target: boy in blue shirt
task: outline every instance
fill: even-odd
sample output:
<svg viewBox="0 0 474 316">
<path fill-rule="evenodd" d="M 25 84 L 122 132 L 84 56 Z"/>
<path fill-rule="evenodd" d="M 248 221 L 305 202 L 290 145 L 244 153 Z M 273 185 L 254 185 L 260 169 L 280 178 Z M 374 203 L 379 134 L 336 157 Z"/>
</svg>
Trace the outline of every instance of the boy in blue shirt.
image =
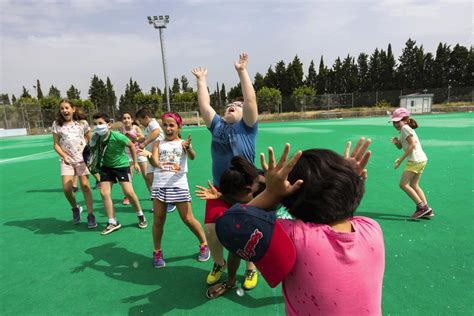
<svg viewBox="0 0 474 316">
<path fill-rule="evenodd" d="M 247 70 L 248 57 L 247 53 L 241 53 L 238 61 L 234 65 L 239 77 L 242 90 L 243 101 L 237 100 L 227 105 L 223 118 L 210 106 L 210 99 L 206 81 L 207 69 L 202 67 L 195 68 L 191 71 L 197 79 L 197 90 L 200 112 L 205 123 L 212 135 L 211 149 L 213 181 L 214 186 L 218 186 L 223 172 L 229 168 L 231 160 L 235 156 L 241 155 L 254 165 L 255 157 L 256 138 L 258 131 L 258 111 L 255 92 Z M 223 248 L 216 236 L 215 227 L 215 220 L 220 214 L 218 200 L 206 200 L 205 227 L 206 236 L 214 263 L 213 269 L 207 277 L 207 284 L 214 284 L 219 280 L 226 266 L 223 255 Z M 256 286 L 258 277 L 256 268 L 251 262 L 247 262 L 247 269 L 245 274 L 244 289 L 249 290 Z"/>
</svg>

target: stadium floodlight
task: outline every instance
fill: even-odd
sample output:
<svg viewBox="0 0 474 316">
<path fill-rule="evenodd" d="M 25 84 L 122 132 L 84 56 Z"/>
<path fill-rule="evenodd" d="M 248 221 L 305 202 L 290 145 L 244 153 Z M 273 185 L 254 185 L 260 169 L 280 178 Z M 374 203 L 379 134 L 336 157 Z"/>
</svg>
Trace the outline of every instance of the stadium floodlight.
<svg viewBox="0 0 474 316">
<path fill-rule="evenodd" d="M 161 48 L 162 56 L 163 70 L 164 74 L 165 90 L 167 105 L 167 111 L 170 112 L 170 100 L 168 84 L 167 66 L 166 61 L 166 57 L 165 53 L 163 29 L 165 29 L 167 24 L 169 23 L 169 15 L 152 16 L 154 18 L 148 17 L 149 24 L 152 24 L 154 28 L 159 30 Z"/>
</svg>

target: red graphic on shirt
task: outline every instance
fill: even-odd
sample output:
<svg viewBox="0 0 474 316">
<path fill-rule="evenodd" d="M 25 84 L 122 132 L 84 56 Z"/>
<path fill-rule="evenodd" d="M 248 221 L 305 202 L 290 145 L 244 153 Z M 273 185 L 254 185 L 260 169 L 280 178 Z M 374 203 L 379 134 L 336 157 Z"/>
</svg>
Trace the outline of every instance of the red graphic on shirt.
<svg viewBox="0 0 474 316">
<path fill-rule="evenodd" d="M 257 229 L 255 229 L 255 230 L 250 237 L 245 246 L 244 249 L 238 249 L 237 251 L 237 255 L 244 259 L 248 261 L 250 261 L 251 258 L 255 256 L 255 249 L 259 242 L 262 237 L 263 239 L 263 233 L 261 232 Z"/>
</svg>

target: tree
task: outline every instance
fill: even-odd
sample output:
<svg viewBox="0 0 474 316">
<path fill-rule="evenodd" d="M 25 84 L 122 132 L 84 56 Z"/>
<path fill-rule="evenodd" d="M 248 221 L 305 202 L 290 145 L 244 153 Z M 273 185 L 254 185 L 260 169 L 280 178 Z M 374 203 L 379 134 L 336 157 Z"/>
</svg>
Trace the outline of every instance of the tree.
<svg viewBox="0 0 474 316">
<path fill-rule="evenodd" d="M 262 87 L 256 94 L 258 107 L 260 112 L 268 111 L 268 112 L 272 113 L 276 112 L 280 112 L 280 107 L 282 100 L 282 96 L 279 90 L 274 88 Z"/>
<path fill-rule="evenodd" d="M 61 94 L 58 88 L 53 85 L 52 84 L 49 90 L 48 95 L 49 96 L 55 97 L 59 99 L 61 98 Z"/>
<path fill-rule="evenodd" d="M 380 80 L 381 76 L 381 66 L 380 53 L 377 47 L 374 52 L 370 57 L 369 63 L 368 74 L 369 89 L 373 91 L 376 90 L 380 90 L 381 86 Z"/>
<path fill-rule="evenodd" d="M 311 87 L 303 86 L 295 89 L 292 94 L 292 99 L 295 105 L 295 108 L 300 108 L 301 112 L 305 111 L 306 106 L 311 105 L 313 105 L 315 98 L 316 94 L 314 89 Z"/>
<path fill-rule="evenodd" d="M 449 60 L 451 51 L 450 46 L 445 43 L 443 44 L 440 42 L 437 48 L 433 67 L 433 71 L 434 87 L 447 87 L 449 84 Z"/>
<path fill-rule="evenodd" d="M 352 57 L 348 54 L 346 58 L 344 60 L 342 64 L 342 86 L 343 92 L 347 93 L 356 91 L 357 89 L 358 78 L 357 73 L 358 71 L 357 66 L 354 61 L 354 58 Z"/>
<path fill-rule="evenodd" d="M 180 83 L 178 78 L 174 78 L 172 87 L 171 92 L 171 99 L 173 95 L 180 92 Z"/>
<path fill-rule="evenodd" d="M 20 99 L 24 99 L 27 98 L 31 99 L 31 95 L 29 94 L 29 90 L 27 90 L 23 85 L 22 89 L 23 87 L 22 93 L 20 97 Z"/>
<path fill-rule="evenodd" d="M 470 54 L 466 47 L 457 44 L 450 53 L 449 62 L 449 81 L 450 85 L 455 86 L 467 86 L 470 80 L 468 79 L 472 78 L 472 73 L 467 72 L 469 61 Z"/>
<path fill-rule="evenodd" d="M 398 78 L 399 84 L 401 88 L 415 88 L 417 84 L 417 71 L 421 70 L 417 68 L 417 55 L 419 55 L 419 51 L 415 41 L 410 39 L 405 43 L 405 47 L 402 51 L 402 55 L 399 57 Z"/>
<path fill-rule="evenodd" d="M 339 57 L 338 56 L 332 68 L 332 76 L 328 77 L 332 80 L 329 80 L 331 89 L 329 90 L 335 93 L 340 93 L 345 92 L 343 86 L 343 77 L 342 63 Z"/>
<path fill-rule="evenodd" d="M 271 65 L 268 69 L 266 74 L 264 78 L 263 86 L 265 86 L 271 88 L 276 88 L 277 86 L 277 82 L 276 75 L 273 69 Z"/>
<path fill-rule="evenodd" d="M 106 90 L 107 106 L 108 110 L 109 108 L 109 113 L 110 113 L 114 114 L 115 112 L 116 107 L 117 99 L 113 86 L 109 77 L 107 77 L 106 82 Z"/>
<path fill-rule="evenodd" d="M 395 72 L 396 62 L 394 56 L 392 52 L 391 44 L 389 44 L 387 50 L 387 54 L 381 49 L 380 62 L 380 75 L 381 89 L 390 90 L 397 88 L 398 86 L 396 82 Z"/>
<path fill-rule="evenodd" d="M 90 100 L 95 106 L 99 112 L 108 112 L 107 91 L 106 86 L 102 79 L 99 79 L 97 75 L 94 75 L 91 81 L 91 83 L 88 93 L 89 91 L 89 98 Z"/>
<path fill-rule="evenodd" d="M 288 91 L 292 92 L 295 89 L 303 85 L 303 81 L 304 75 L 303 66 L 300 60 L 297 55 L 296 55 L 291 63 L 288 64 L 286 72 L 286 82 Z"/>
<path fill-rule="evenodd" d="M 308 69 L 308 75 L 306 76 L 305 85 L 314 89 L 316 89 L 317 81 L 317 74 L 315 68 L 315 66 L 313 60 L 311 60 L 310 65 Z"/>
<path fill-rule="evenodd" d="M 229 90 L 227 99 L 230 101 L 232 101 L 236 99 L 237 98 L 242 97 L 242 91 L 240 82 L 235 86 L 233 87 Z"/>
<path fill-rule="evenodd" d="M 66 94 L 68 99 L 71 100 L 76 100 L 80 99 L 80 91 L 73 85 L 72 84 L 68 90 L 67 90 Z"/>
<path fill-rule="evenodd" d="M 126 86 L 124 94 L 120 96 L 119 107 L 120 112 L 126 112 L 126 111 L 134 113 L 139 110 L 139 105 L 134 102 L 134 98 L 135 94 L 140 93 L 144 95 L 136 81 L 134 81 L 130 78 L 129 82 Z M 152 94 L 161 100 L 157 104 L 161 104 L 162 95 L 157 91 L 157 94 Z M 154 98 L 153 100 L 154 104 L 157 102 Z M 140 99 L 135 99 L 138 100 Z"/>
<path fill-rule="evenodd" d="M 220 91 L 220 99 L 224 105 L 225 104 L 227 103 L 227 96 L 226 92 L 225 85 L 222 83 Z"/>
<path fill-rule="evenodd" d="M 43 94 L 40 83 L 40 82 L 37 78 L 36 85 L 37 86 L 33 86 L 36 88 L 37 98 L 39 100 L 40 100 L 44 97 Z"/>
<path fill-rule="evenodd" d="M 173 110 L 182 112 L 191 111 L 195 111 L 199 110 L 199 108 L 197 100 L 197 92 L 187 91 L 183 91 L 185 92 L 178 93 L 174 95 L 172 101 L 174 105 L 175 109 Z"/>
<path fill-rule="evenodd" d="M 281 60 L 276 64 L 275 69 L 276 88 L 280 90 L 283 96 L 290 96 L 291 92 L 288 79 L 287 77 L 287 73 L 285 64 L 283 60 Z"/>
<path fill-rule="evenodd" d="M 265 80 L 263 76 L 258 72 L 257 72 L 254 78 L 254 82 L 253 84 L 255 91 L 257 91 L 261 89 L 261 88 L 265 86 Z"/>
<path fill-rule="evenodd" d="M 0 103 L 3 103 L 5 105 L 10 105 L 10 99 L 8 94 L 0 94 Z"/>
<path fill-rule="evenodd" d="M 322 93 L 327 93 L 329 88 L 328 83 L 328 79 L 329 72 L 327 68 L 324 63 L 323 56 L 321 56 L 319 65 L 319 69 L 316 82 L 316 91 L 319 91 L 320 95 Z"/>
<path fill-rule="evenodd" d="M 12 94 L 12 96 L 11 100 L 12 104 L 15 104 L 17 100 L 14 94 Z"/>
<path fill-rule="evenodd" d="M 357 60 L 358 76 L 358 91 L 361 92 L 369 91 L 370 87 L 369 85 L 368 68 L 369 68 L 368 63 L 368 55 L 364 53 L 360 53 Z"/>
<path fill-rule="evenodd" d="M 184 92 L 191 92 L 194 90 L 190 87 L 189 86 L 189 82 L 186 76 L 182 75 L 181 78 L 181 91 Z"/>
</svg>

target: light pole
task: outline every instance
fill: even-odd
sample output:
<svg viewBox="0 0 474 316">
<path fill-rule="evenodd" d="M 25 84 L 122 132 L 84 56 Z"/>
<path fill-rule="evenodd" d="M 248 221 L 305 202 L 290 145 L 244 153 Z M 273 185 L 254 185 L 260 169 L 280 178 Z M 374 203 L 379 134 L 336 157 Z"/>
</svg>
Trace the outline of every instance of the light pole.
<svg viewBox="0 0 474 316">
<path fill-rule="evenodd" d="M 159 15 L 161 16 L 148 16 L 148 21 L 151 26 L 152 24 L 154 28 L 159 30 L 161 49 L 162 55 L 163 69 L 164 75 L 165 89 L 167 105 L 167 110 L 169 113 L 170 109 L 170 101 L 168 85 L 166 61 L 164 44 L 163 35 L 163 29 L 165 29 L 167 24 L 169 23 L 169 15 L 164 15 L 166 16 Z"/>
<path fill-rule="evenodd" d="M 451 85 L 448 85 L 448 89 L 447 100 L 447 104 L 451 103 L 450 102 L 450 89 L 452 88 Z"/>
</svg>

